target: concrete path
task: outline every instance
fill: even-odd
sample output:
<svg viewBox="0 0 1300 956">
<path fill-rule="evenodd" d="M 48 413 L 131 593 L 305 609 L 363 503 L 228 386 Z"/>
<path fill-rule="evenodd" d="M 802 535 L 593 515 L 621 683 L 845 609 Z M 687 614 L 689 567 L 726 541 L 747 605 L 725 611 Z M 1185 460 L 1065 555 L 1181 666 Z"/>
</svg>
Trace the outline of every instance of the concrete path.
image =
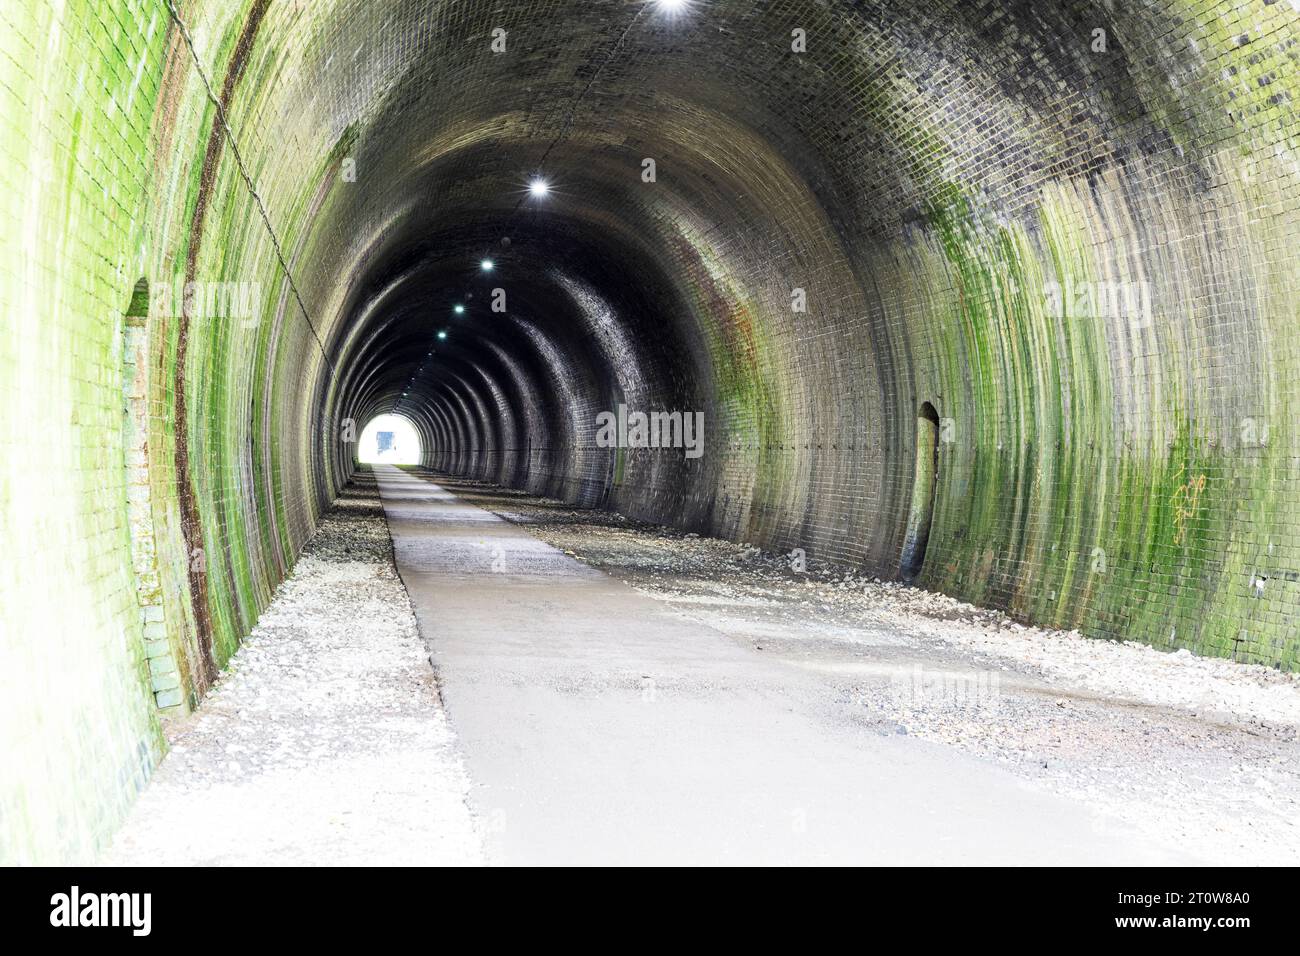
<svg viewBox="0 0 1300 956">
<path fill-rule="evenodd" d="M 440 679 L 444 701 L 471 778 L 470 804 L 485 835 L 488 858 L 497 863 L 644 863 L 1149 864 L 1193 862 L 1175 848 L 1155 846 L 1081 803 L 1040 793 L 998 768 L 912 737 L 884 735 L 836 698 L 831 684 L 769 660 L 712 629 L 675 616 L 665 604 L 563 554 L 518 527 L 392 465 L 375 467 L 399 566 Z"/>
</svg>

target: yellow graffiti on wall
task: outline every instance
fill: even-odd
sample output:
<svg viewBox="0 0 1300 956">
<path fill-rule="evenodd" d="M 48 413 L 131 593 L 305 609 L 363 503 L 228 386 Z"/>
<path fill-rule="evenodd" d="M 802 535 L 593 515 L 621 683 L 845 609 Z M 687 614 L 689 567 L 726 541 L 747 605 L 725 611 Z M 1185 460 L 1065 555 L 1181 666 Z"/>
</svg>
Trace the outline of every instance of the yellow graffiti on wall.
<svg viewBox="0 0 1300 956">
<path fill-rule="evenodd" d="M 1187 522 L 1197 514 L 1200 496 L 1206 484 L 1206 475 L 1204 473 L 1179 485 L 1176 489 L 1171 499 L 1174 510 L 1175 531 L 1173 543 L 1177 545 L 1184 543 L 1187 527 Z M 1183 466 L 1175 476 L 1176 479 L 1182 476 L 1187 467 Z"/>
</svg>

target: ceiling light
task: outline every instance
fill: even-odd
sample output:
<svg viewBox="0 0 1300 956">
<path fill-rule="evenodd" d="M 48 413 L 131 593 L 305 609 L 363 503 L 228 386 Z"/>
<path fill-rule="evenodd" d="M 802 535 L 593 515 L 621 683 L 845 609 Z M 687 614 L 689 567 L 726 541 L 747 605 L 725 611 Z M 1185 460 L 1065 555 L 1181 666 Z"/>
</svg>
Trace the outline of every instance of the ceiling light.
<svg viewBox="0 0 1300 956">
<path fill-rule="evenodd" d="M 678 13 L 684 11 L 688 4 L 688 0 L 657 0 L 657 5 L 661 9 L 671 13 Z"/>
<path fill-rule="evenodd" d="M 461 304 L 456 304 L 454 307 L 454 312 L 459 315 L 465 313 L 465 306 Z"/>
<path fill-rule="evenodd" d="M 447 337 L 447 333 L 443 330 L 439 330 L 436 337 L 440 340 L 445 340 Z"/>
<path fill-rule="evenodd" d="M 494 262 L 490 259 L 483 259 L 480 264 L 482 271 L 489 272 L 493 270 L 494 266 Z"/>
<path fill-rule="evenodd" d="M 529 190 L 532 195 L 539 198 L 544 197 L 549 193 L 550 186 L 544 179 L 538 178 L 534 178 L 530 183 Z"/>
</svg>

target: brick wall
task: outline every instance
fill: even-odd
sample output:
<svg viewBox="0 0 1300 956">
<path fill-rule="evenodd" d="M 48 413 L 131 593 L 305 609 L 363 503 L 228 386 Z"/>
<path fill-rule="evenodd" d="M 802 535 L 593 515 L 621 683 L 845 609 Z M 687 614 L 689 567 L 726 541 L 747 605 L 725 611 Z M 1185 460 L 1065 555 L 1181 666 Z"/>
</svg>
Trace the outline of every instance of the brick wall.
<svg viewBox="0 0 1300 956">
<path fill-rule="evenodd" d="M 1300 367 L 1294 239 L 1300 224 L 1295 4 L 1230 0 L 807 3 L 718 0 L 672 20 L 641 4 L 580 0 L 499 5 L 390 0 L 30 2 L 1 10 L 0 391 L 9 424 L 0 475 L 0 540 L 6 541 L 0 680 L 0 859 L 21 861 L 89 859 L 162 753 L 159 707 L 190 707 L 219 675 L 352 466 L 342 427 L 396 407 L 418 424 L 433 466 L 892 575 L 897 573 L 912 496 L 917 412 L 928 401 L 942 419 L 934 520 L 920 583 L 1046 623 L 1294 668 L 1300 649 L 1300 459 L 1294 425 Z M 705 456 L 595 447 L 595 416 L 620 404 L 706 413 Z M 1135 291 L 1137 310 L 1097 305 L 1099 289 Z M 543 202 L 525 191 L 539 167 L 555 188 Z M 141 276 L 151 290 L 144 314 L 130 304 Z M 791 30 L 806 30 L 807 52 L 791 50 Z M 492 52 L 492 29 L 507 31 L 506 52 Z"/>
<path fill-rule="evenodd" d="M 393 108 L 360 143 L 364 166 L 378 168 L 373 201 L 394 209 L 398 194 L 426 197 L 386 227 L 356 271 L 383 299 L 360 297 L 352 317 L 385 330 L 356 353 L 389 372 L 359 393 L 367 410 L 432 408 L 431 466 L 544 493 L 896 575 L 911 504 L 917 412 L 928 401 L 943 419 L 934 524 L 920 583 L 1042 623 L 1293 668 L 1300 653 L 1294 374 L 1296 309 L 1297 123 L 1294 114 L 1297 13 L 1292 5 L 1225 2 L 1108 5 L 991 3 L 859 4 L 852 13 L 797 4 L 718 4 L 683 23 L 638 22 L 620 47 L 592 16 L 546 31 L 522 4 L 510 26 L 519 50 L 509 66 L 437 38 L 394 104 L 455 103 L 426 122 Z M 703 408 L 709 425 L 708 454 L 697 464 L 665 452 L 596 449 L 595 414 L 631 397 L 648 408 Z M 539 139 L 556 189 L 544 204 L 501 187 L 525 179 Z M 448 318 L 450 301 L 500 285 L 510 294 L 508 317 L 472 305 L 468 323 Z M 571 62 L 587 63 L 590 83 L 548 114 L 536 93 L 562 83 Z M 491 119 L 492 139 L 438 139 L 438 129 L 472 130 L 469 109 Z M 793 54 L 787 39 L 795 25 L 808 31 L 808 53 Z M 491 278 L 473 274 L 484 249 L 498 256 Z M 642 158 L 657 158 L 658 182 L 640 180 Z M 805 290 L 807 312 L 791 311 L 793 289 Z M 398 164 L 414 153 L 427 165 L 404 172 Z M 437 354 L 410 359 L 427 342 Z"/>
</svg>

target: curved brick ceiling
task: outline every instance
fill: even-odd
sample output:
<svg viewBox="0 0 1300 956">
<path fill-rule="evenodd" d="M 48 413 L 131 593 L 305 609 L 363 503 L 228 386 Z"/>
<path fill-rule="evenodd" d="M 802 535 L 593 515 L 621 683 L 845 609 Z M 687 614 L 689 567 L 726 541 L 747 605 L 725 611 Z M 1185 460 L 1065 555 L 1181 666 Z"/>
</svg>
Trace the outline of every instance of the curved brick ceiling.
<svg viewBox="0 0 1300 956">
<path fill-rule="evenodd" d="M 908 4 L 701 4 L 674 18 L 652 3 L 514 5 L 488 13 L 473 5 L 339 5 L 310 27 L 298 69 L 267 95 L 307 138 L 331 132 L 312 152 L 356 156 L 358 182 L 329 188 L 303 269 L 344 377 L 329 406 L 335 417 L 401 409 L 420 425 L 433 466 L 692 528 L 897 573 L 911 496 L 917 408 L 929 401 L 945 423 L 932 548 L 922 582 L 1046 622 L 1256 659 L 1295 659 L 1296 630 L 1258 597 L 1257 578 L 1268 575 L 1294 609 L 1294 527 L 1268 521 L 1269 502 L 1295 499 L 1285 332 L 1296 324 L 1293 263 L 1281 240 L 1295 220 L 1294 10 L 1267 4 Z M 617 464 L 593 443 L 595 414 L 624 400 L 630 407 L 704 409 L 710 450 L 700 462 L 640 452 Z M 1129 314 L 1100 307 L 1109 283 L 1130 297 Z M 546 200 L 529 198 L 523 187 L 538 172 L 555 186 Z M 274 155 L 269 175 L 300 176 L 294 157 Z M 492 288 L 507 291 L 507 314 L 488 310 Z M 507 30 L 506 53 L 490 52 L 490 28 Z M 791 51 L 792 29 L 807 31 L 807 53 Z M 807 313 L 791 311 L 793 289 L 806 290 Z M 655 159 L 657 182 L 642 181 L 643 159 Z M 1271 428 L 1269 445 L 1242 439 Z"/>
<path fill-rule="evenodd" d="M 0 210 L 5 220 L 3 394 L 13 419 L 49 421 L 47 470 L 6 463 L 4 525 L 16 568 L 0 597 L 40 639 L 12 645 L 3 672 L 57 676 L 49 663 L 87 631 L 125 634 L 176 665 L 151 684 L 162 707 L 199 696 L 251 625 L 353 467 L 342 428 L 396 408 L 419 426 L 430 466 L 897 577 L 903 569 L 923 404 L 938 418 L 938 482 L 919 584 L 1053 625 L 1293 668 L 1300 653 L 1300 450 L 1297 445 L 1300 170 L 1295 102 L 1300 15 L 1293 0 L 704 2 L 675 17 L 641 0 L 550 2 L 137 0 L 119 4 L 6 7 L 0 78 L 10 180 Z M 81 770 L 87 723 L 105 754 L 157 748 L 136 656 L 116 646 L 91 653 L 79 708 L 41 718 L 49 768 L 51 805 L 67 805 L 60 781 Z M 704 412 L 705 455 L 597 448 L 594 416 L 617 405 Z M 254 290 L 253 318 L 189 316 L 157 304 L 158 289 L 180 282 L 245 284 Z M 125 758 L 102 762 L 103 793 L 119 793 Z M 1103 305 L 1115 288 L 1136 298 L 1128 312 Z M 554 186 L 543 200 L 525 191 L 536 173 Z M 490 311 L 493 288 L 506 290 L 507 312 Z M 69 581 L 66 558 L 97 572 Z M 152 304 L 127 307 L 139 280 Z"/>
</svg>

